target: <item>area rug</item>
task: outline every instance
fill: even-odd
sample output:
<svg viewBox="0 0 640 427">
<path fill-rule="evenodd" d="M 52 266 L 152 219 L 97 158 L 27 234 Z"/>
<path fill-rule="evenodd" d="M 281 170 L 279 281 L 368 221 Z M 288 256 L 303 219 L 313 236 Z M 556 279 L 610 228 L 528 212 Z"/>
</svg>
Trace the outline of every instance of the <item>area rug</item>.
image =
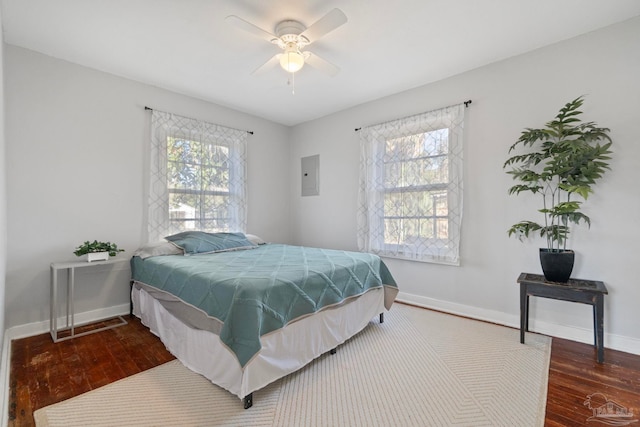
<svg viewBox="0 0 640 427">
<path fill-rule="evenodd" d="M 335 355 L 323 355 L 304 368 L 254 393 L 254 407 L 244 411 L 241 400 L 184 367 L 179 361 L 173 361 L 65 401 L 37 410 L 34 415 L 37 427 L 108 426 L 437 426 L 542 426 L 544 422 L 551 340 L 545 336 L 527 333 L 525 345 L 519 343 L 519 331 L 513 329 L 395 303 L 382 325 L 374 320 L 360 333 L 339 347 Z"/>
</svg>

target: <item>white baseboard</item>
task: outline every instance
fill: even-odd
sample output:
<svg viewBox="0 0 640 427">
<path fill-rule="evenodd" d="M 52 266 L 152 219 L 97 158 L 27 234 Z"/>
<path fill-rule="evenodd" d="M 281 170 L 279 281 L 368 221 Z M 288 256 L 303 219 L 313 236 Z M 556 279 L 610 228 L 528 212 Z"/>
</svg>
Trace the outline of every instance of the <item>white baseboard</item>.
<svg viewBox="0 0 640 427">
<path fill-rule="evenodd" d="M 520 325 L 520 316 L 481 308 L 400 292 L 398 293 L 397 301 L 444 312 L 498 324 L 519 329 Z M 536 319 L 529 319 L 529 331 L 589 344 L 593 344 L 593 330 L 547 322 Z M 607 333 L 605 327 L 605 334 L 604 339 L 605 347 L 633 354 L 640 355 L 640 340 L 635 338 Z"/>
<path fill-rule="evenodd" d="M 130 304 L 124 304 L 75 314 L 74 321 L 76 327 L 88 323 L 129 313 Z M 10 339 L 17 339 L 36 335 L 50 331 L 50 323 L 47 319 L 46 321 L 36 322 L 17 326 L 7 329 L 4 336 L 9 335 Z M 58 319 L 58 325 L 66 325 L 66 319 L 64 316 Z"/>
</svg>

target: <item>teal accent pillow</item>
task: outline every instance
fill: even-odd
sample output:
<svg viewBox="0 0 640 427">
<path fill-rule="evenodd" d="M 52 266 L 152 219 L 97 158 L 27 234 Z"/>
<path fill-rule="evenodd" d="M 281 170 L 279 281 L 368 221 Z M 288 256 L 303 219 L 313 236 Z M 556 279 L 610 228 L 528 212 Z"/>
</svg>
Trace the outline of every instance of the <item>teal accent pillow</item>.
<svg viewBox="0 0 640 427">
<path fill-rule="evenodd" d="M 229 251 L 233 250 L 250 249 L 258 247 L 249 241 L 243 233 L 210 233 L 198 231 L 188 231 L 165 237 L 165 239 L 180 248 L 184 250 L 185 255 L 189 255 Z"/>
</svg>

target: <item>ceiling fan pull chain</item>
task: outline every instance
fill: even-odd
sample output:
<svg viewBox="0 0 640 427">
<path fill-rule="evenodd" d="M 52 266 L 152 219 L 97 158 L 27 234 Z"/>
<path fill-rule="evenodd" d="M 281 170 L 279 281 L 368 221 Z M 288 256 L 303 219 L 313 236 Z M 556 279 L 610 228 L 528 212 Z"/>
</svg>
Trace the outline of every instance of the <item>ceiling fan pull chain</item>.
<svg viewBox="0 0 640 427">
<path fill-rule="evenodd" d="M 289 77 L 286 84 L 292 86 L 292 95 L 295 95 L 295 73 L 291 72 Z"/>
</svg>

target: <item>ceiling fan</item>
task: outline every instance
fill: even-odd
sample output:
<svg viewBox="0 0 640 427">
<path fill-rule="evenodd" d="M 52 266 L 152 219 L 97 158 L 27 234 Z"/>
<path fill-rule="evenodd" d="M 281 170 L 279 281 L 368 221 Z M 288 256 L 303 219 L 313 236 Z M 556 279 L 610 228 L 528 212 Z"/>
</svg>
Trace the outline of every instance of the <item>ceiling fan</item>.
<svg viewBox="0 0 640 427">
<path fill-rule="evenodd" d="M 347 22 L 347 16 L 338 8 L 332 10 L 307 28 L 300 22 L 293 20 L 283 20 L 275 26 L 275 35 L 245 20 L 234 15 L 227 16 L 225 20 L 235 26 L 267 41 L 279 47 L 283 51 L 275 55 L 265 63 L 250 74 L 258 74 L 267 70 L 279 63 L 284 70 L 292 74 L 298 71 L 307 64 L 331 76 L 337 75 L 339 68 L 330 62 L 309 51 L 303 51 L 304 48 Z"/>
</svg>

